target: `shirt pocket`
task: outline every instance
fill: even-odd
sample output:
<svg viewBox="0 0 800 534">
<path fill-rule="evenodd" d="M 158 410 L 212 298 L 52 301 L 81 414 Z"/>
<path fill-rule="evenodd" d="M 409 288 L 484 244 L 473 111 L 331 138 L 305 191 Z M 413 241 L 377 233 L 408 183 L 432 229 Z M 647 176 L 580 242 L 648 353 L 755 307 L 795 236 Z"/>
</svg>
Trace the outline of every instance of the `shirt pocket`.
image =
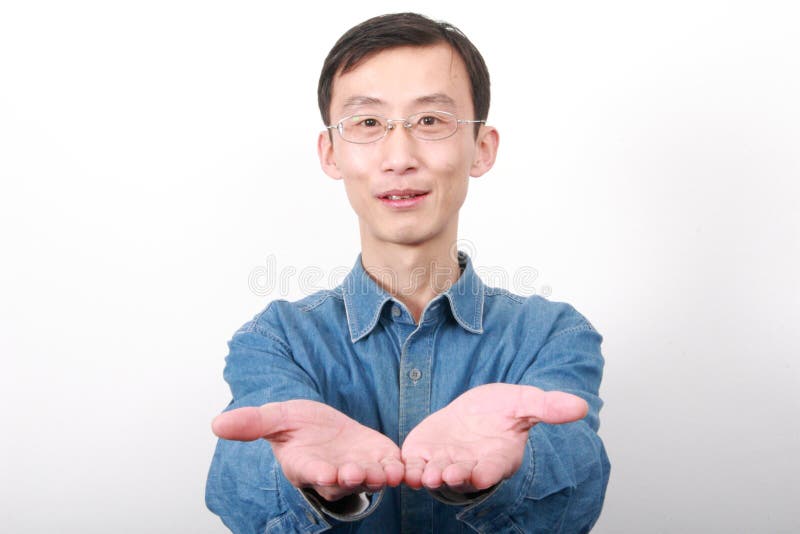
<svg viewBox="0 0 800 534">
<path fill-rule="evenodd" d="M 288 513 L 285 513 L 281 515 L 270 520 L 266 525 L 265 534 L 286 534 L 291 532 L 295 532 L 291 529 L 289 522 L 287 521 Z"/>
<path fill-rule="evenodd" d="M 283 474 L 278 471 L 281 469 L 273 453 L 269 444 L 265 442 L 263 451 L 259 463 L 259 473 L 263 474 L 259 485 L 261 489 L 269 491 L 277 491 L 278 487 L 278 477 Z"/>
</svg>

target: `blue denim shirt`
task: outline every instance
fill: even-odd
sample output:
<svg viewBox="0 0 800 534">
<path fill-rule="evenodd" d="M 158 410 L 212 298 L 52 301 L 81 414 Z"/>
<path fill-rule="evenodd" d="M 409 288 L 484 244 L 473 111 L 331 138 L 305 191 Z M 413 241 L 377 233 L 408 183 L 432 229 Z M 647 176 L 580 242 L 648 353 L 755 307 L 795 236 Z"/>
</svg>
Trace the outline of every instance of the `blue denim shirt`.
<svg viewBox="0 0 800 534">
<path fill-rule="evenodd" d="M 275 301 L 236 332 L 230 341 L 224 376 L 233 393 L 230 409 L 292 399 L 310 399 L 326 403 L 364 425 L 376 429 L 400 445 L 411 430 L 427 416 L 474 386 L 497 382 L 534 385 L 545 390 L 564 390 L 586 399 L 591 410 L 584 420 L 562 425 L 539 424 L 530 429 L 523 462 L 516 473 L 478 501 L 467 504 L 448 504 L 448 499 L 403 485 L 371 495 L 368 509 L 345 522 L 328 513 L 287 481 L 266 440 L 243 442 L 219 440 L 209 472 L 206 491 L 206 503 L 234 533 L 293 532 L 488 532 L 587 532 L 600 514 L 611 467 L 597 432 L 602 402 L 598 395 L 602 374 L 601 337 L 588 321 L 568 304 L 551 302 L 537 296 L 520 297 L 505 290 L 486 286 L 476 274 L 467 255 L 459 253 L 462 273 L 457 282 L 427 305 L 416 325 L 407 308 L 376 284 L 363 269 L 360 256 L 340 287 L 321 291 L 296 302 Z"/>
</svg>

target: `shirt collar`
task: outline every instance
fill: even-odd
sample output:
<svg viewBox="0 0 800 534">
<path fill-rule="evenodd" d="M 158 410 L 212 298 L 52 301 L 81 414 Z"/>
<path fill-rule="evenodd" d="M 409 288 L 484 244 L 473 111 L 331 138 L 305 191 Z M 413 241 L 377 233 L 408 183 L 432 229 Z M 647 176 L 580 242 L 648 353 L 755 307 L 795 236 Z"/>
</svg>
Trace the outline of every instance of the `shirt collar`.
<svg viewBox="0 0 800 534">
<path fill-rule="evenodd" d="M 354 266 L 340 286 L 342 291 L 351 339 L 354 343 L 371 332 L 377 323 L 384 304 L 392 299 L 391 295 L 377 284 L 365 271 L 361 262 L 362 256 L 359 254 Z M 473 333 L 483 333 L 482 321 L 485 286 L 473 268 L 470 258 L 464 252 L 458 251 L 458 261 L 462 271 L 459 280 L 444 292 L 444 297 L 448 300 L 453 317 L 466 330 Z"/>
</svg>

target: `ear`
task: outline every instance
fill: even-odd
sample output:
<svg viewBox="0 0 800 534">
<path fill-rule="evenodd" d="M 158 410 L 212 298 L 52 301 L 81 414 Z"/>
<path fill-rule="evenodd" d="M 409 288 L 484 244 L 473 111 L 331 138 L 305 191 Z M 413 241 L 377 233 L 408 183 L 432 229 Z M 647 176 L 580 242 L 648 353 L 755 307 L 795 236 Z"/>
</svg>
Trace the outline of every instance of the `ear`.
<svg viewBox="0 0 800 534">
<path fill-rule="evenodd" d="M 332 137 L 329 130 L 321 131 L 318 138 L 318 154 L 322 170 L 329 176 L 334 179 L 342 179 L 342 175 L 337 166 L 333 146 Z"/>
<path fill-rule="evenodd" d="M 475 142 L 475 154 L 473 163 L 470 169 L 470 176 L 475 177 L 481 176 L 490 170 L 494 164 L 499 144 L 499 134 L 495 128 L 491 126 L 482 126 Z"/>
</svg>

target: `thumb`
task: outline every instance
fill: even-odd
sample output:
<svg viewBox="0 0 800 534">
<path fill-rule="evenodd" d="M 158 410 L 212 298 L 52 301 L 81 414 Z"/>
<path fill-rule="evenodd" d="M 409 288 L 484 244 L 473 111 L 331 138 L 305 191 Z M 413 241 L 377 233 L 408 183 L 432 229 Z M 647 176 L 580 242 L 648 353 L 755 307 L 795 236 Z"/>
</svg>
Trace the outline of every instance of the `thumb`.
<svg viewBox="0 0 800 534">
<path fill-rule="evenodd" d="M 258 407 L 244 407 L 225 412 L 217 416 L 212 422 L 212 430 L 214 434 L 223 439 L 242 441 L 251 441 L 272 436 L 274 434 L 286 430 L 286 410 L 282 403 L 271 403 Z"/>
<path fill-rule="evenodd" d="M 553 424 L 567 423 L 580 420 L 588 414 L 588 403 L 583 399 L 575 395 L 559 391 L 551 391 L 547 392 L 532 386 L 523 386 L 520 406 L 517 413 L 518 417 L 534 419 L 538 422 Z"/>
</svg>

